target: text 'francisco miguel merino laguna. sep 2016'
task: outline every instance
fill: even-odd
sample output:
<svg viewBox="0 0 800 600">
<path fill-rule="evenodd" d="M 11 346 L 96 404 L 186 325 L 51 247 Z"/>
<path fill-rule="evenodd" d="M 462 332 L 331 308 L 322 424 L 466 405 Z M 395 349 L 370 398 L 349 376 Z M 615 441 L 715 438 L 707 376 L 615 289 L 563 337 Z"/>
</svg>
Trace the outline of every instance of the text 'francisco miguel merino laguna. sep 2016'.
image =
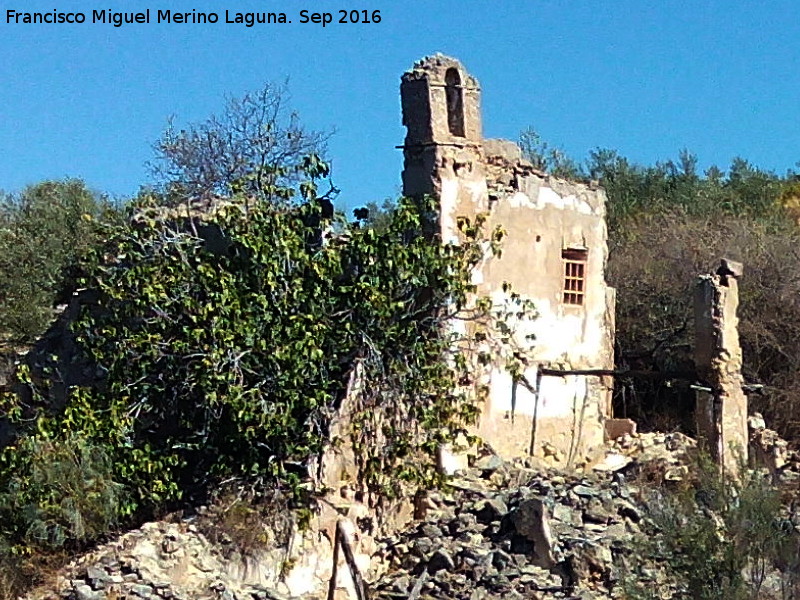
<svg viewBox="0 0 800 600">
<path fill-rule="evenodd" d="M 55 9 L 45 12 L 30 12 L 7 9 L 5 13 L 5 23 L 10 25 L 107 24 L 116 27 L 139 24 L 192 24 L 196 25 L 217 24 L 231 24 L 249 27 L 264 24 L 281 24 L 296 23 L 326 26 L 341 24 L 379 24 L 382 20 L 380 10 L 358 9 L 343 9 L 327 12 L 316 12 L 303 9 L 293 13 L 279 12 L 240 12 L 228 10 L 220 11 L 176 11 L 168 9 L 147 9 L 136 12 L 118 12 L 105 9 L 80 12 L 66 12 Z"/>
</svg>

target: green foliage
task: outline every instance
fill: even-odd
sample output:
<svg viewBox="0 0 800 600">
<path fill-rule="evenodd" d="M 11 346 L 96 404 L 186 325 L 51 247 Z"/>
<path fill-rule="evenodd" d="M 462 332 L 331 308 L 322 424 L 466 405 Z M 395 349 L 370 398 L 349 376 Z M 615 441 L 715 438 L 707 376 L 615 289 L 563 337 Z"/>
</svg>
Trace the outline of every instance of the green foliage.
<svg viewBox="0 0 800 600">
<path fill-rule="evenodd" d="M 19 443 L 2 451 L 3 470 L 10 474 L 0 494 L 0 531 L 12 535 L 22 533 L 22 540 L 29 546 L 45 548 L 60 548 L 66 543 L 84 542 L 95 539 L 115 525 L 121 510 L 123 486 L 113 480 L 112 467 L 108 454 L 101 447 L 85 439 L 73 435 L 60 440 L 50 439 L 46 434 L 26 436 Z"/>
<path fill-rule="evenodd" d="M 684 149 L 680 153 L 677 161 L 670 160 L 647 167 L 632 164 L 615 151 L 598 149 L 591 152 L 587 165 L 589 176 L 600 181 L 608 195 L 609 226 L 613 236 L 625 236 L 631 219 L 678 209 L 699 218 L 721 214 L 751 217 L 766 220 L 779 219 L 782 215 L 779 197 L 785 184 L 785 180 L 774 174 L 757 168 L 741 158 L 734 158 L 726 174 L 713 165 L 702 175 L 697 172 L 697 156 Z"/>
<path fill-rule="evenodd" d="M 785 590 L 795 584 L 795 571 L 799 558 L 794 526 L 786 517 L 782 508 L 780 493 L 761 472 L 744 470 L 741 480 L 724 478 L 709 458 L 701 456 L 694 467 L 691 480 L 672 490 L 651 490 L 644 537 L 638 540 L 635 552 L 641 564 L 635 564 L 625 585 L 628 598 L 661 598 L 665 583 L 654 583 L 640 571 L 642 559 L 658 562 L 665 571 L 667 579 L 679 591 L 675 597 L 696 600 L 730 600 L 758 598 L 769 573 L 780 573 Z"/>
<path fill-rule="evenodd" d="M 53 319 L 55 299 L 71 279 L 67 267 L 95 242 L 94 218 L 110 209 L 105 201 L 89 191 L 79 179 L 39 183 L 26 189 L 18 196 L 6 196 L 0 207 L 0 335 L 17 341 L 28 342 L 43 332 Z"/>
<path fill-rule="evenodd" d="M 608 220 L 612 237 L 626 235 L 630 219 L 676 210 L 681 210 L 692 216 L 707 217 L 722 214 L 752 217 L 763 220 L 780 219 L 784 213 L 780 200 L 785 188 L 794 181 L 794 173 L 783 177 L 756 167 L 741 157 L 734 157 L 726 173 L 714 165 L 701 174 L 698 170 L 698 157 L 686 149 L 680 151 L 677 159 L 649 165 L 634 164 L 615 150 L 600 148 L 590 151 L 584 163 L 578 162 L 544 140 L 531 127 L 520 134 L 520 144 L 524 156 L 538 168 L 561 177 L 576 179 L 590 179 L 599 181 L 608 194 Z"/>
<path fill-rule="evenodd" d="M 544 141 L 533 128 L 529 127 L 519 135 L 519 145 L 522 150 L 523 156 L 528 160 L 538 169 L 566 179 L 584 179 L 585 175 L 580 165 L 571 158 L 560 148 L 551 146 L 548 142 Z"/>
<path fill-rule="evenodd" d="M 44 369 L 44 380 L 18 372 L 31 397 L 6 395 L 2 409 L 29 439 L 83 439 L 106 452 L 113 466 L 112 480 L 124 482 L 127 494 L 120 516 L 183 499 L 202 499 L 221 480 L 237 479 L 255 486 L 276 484 L 298 497 L 303 493 L 308 460 L 319 452 L 327 438 L 329 420 L 341 400 L 355 364 L 363 370 L 364 419 L 355 419 L 362 440 L 372 417 L 380 413 L 391 417 L 379 426 L 388 443 L 375 455 L 362 454 L 365 486 L 383 485 L 382 473 L 391 472 L 405 479 L 429 481 L 435 445 L 473 420 L 477 410 L 464 394 L 471 376 L 465 364 L 460 372 L 450 357 L 456 349 L 449 322 L 466 306 L 473 291 L 468 270 L 483 257 L 477 226 L 468 227 L 466 245 L 445 245 L 425 234 L 435 207 L 434 202 L 402 200 L 384 229 L 353 227 L 338 235 L 324 235 L 325 224 L 313 181 L 327 170 L 311 160 L 302 166 L 312 177 L 300 185 L 309 201 L 294 207 L 249 202 L 245 196 L 214 204 L 203 215 L 191 208 L 163 209 L 158 199 L 143 199 L 133 208 L 131 222 L 102 225 L 102 244 L 91 250 L 78 284 L 97 293 L 72 326 L 78 348 L 104 377 L 96 387 L 71 389 L 62 408 L 47 401 L 65 366 L 55 362 Z M 25 453 L 14 463 L 15 448 L 8 448 L 0 482 L 7 491 L 21 471 L 32 468 Z M 12 494 L 49 506 L 50 498 L 28 478 Z"/>
<path fill-rule="evenodd" d="M 609 233 L 608 283 L 617 288 L 617 364 L 622 368 L 691 371 L 694 367 L 691 352 L 693 340 L 693 286 L 698 274 L 712 271 L 721 256 L 742 260 L 747 267 L 741 285 L 740 329 L 745 359 L 744 369 L 747 380 L 767 384 L 770 396 L 753 400 L 772 422 L 780 424 L 783 435 L 800 432 L 793 419 L 782 418 L 798 387 L 791 349 L 798 340 L 792 326 L 799 308 L 788 290 L 794 289 L 797 276 L 788 257 L 794 253 L 796 232 L 787 219 L 785 201 L 780 200 L 792 181 L 756 168 L 741 158 L 734 159 L 727 174 L 712 166 L 701 176 L 697 170 L 697 157 L 684 150 L 677 160 L 646 167 L 632 165 L 615 152 L 598 150 L 591 154 L 588 172 L 604 186 L 608 195 Z M 640 419 L 645 427 L 667 428 L 679 426 L 690 431 L 694 393 L 679 382 L 667 387 L 654 381 L 621 381 L 615 398 L 618 414 Z"/>
</svg>

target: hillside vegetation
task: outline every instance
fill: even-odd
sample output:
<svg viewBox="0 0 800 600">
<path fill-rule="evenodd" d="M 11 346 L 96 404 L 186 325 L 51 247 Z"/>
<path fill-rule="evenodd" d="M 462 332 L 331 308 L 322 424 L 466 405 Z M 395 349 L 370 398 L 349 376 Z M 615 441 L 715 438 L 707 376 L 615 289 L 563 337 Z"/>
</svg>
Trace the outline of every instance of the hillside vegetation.
<svg viewBox="0 0 800 600">
<path fill-rule="evenodd" d="M 723 256 L 744 262 L 745 271 L 740 283 L 740 330 L 746 382 L 764 384 L 764 394 L 750 397 L 751 410 L 763 412 L 769 423 L 790 440 L 800 440 L 800 229 L 800 172 L 790 171 L 783 175 L 763 170 L 740 158 L 735 158 L 726 170 L 713 166 L 700 173 L 696 156 L 684 149 L 676 159 L 647 166 L 634 164 L 614 150 L 597 149 L 581 164 L 527 130 L 520 139 L 525 152 L 538 166 L 563 177 L 598 180 L 608 194 L 609 257 L 607 278 L 617 290 L 616 366 L 649 370 L 692 370 L 693 290 L 697 275 L 712 271 Z M 694 392 L 683 382 L 619 381 L 615 395 L 616 415 L 636 418 L 644 428 L 692 431 Z"/>
<path fill-rule="evenodd" d="M 393 213 L 390 225 L 379 233 L 357 223 L 324 240 L 320 205 L 311 196 L 292 207 L 277 207 L 264 203 L 246 207 L 245 198 L 233 197 L 199 219 L 175 220 L 151 201 L 132 205 L 130 219 L 98 225 L 98 243 L 77 263 L 76 286 L 94 293 L 75 297 L 81 308 L 70 328 L 80 361 L 94 366 L 99 376 L 95 384 L 71 388 L 63 398 L 60 382 L 69 365 L 56 355 L 45 357 L 35 370 L 24 365 L 16 370 L 14 390 L 3 393 L 0 409 L 16 433 L 0 455 L 0 537 L 10 549 L 9 558 L 66 548 L 74 551 L 116 526 L 172 508 L 206 502 L 222 484 L 257 496 L 280 489 L 296 508 L 305 505 L 309 463 L 328 440 L 328 426 L 357 363 L 362 377 L 362 405 L 355 417 L 363 489 L 390 495 L 402 494 L 402 481 L 430 485 L 435 477 L 434 449 L 474 420 L 477 405 L 466 395 L 473 373 L 464 362 L 448 360 L 454 342 L 444 324 L 467 304 L 469 265 L 480 259 L 479 245 L 446 246 L 421 234 L 431 206 L 403 202 Z M 191 230 L 215 227 L 217 244 Z M 377 435 L 386 437 L 383 447 L 363 442 Z"/>
<path fill-rule="evenodd" d="M 44 566 L 101 539 L 111 531 L 172 510 L 197 506 L 229 492 L 256 504 L 279 496 L 302 517 L 314 491 L 309 482 L 310 463 L 331 440 L 328 427 L 356 372 L 360 389 L 350 442 L 358 448 L 359 490 L 392 497 L 436 481 L 434 449 L 464 430 L 477 416 L 476 369 L 454 350 L 469 340 L 447 324 L 465 311 L 476 324 L 492 319 L 489 305 L 472 302 L 471 268 L 497 246 L 503 232 L 484 232 L 480 223 L 463 222 L 464 245 L 444 245 L 430 232 L 435 206 L 431 199 L 399 202 L 378 229 L 363 220 L 346 223 L 331 210 L 328 164 L 316 154 L 325 137 L 305 130 L 279 100 L 258 111 L 266 91 L 230 103 L 221 116 L 176 132 L 170 127 L 156 147 L 161 166 L 158 185 L 114 211 L 78 181 L 46 182 L 7 199 L 0 223 L 0 275 L 7 284 L 0 295 L 0 325 L 6 337 L 7 378 L 0 400 L 0 599 L 36 581 Z M 57 327 L 12 369 L 8 368 L 65 308 Z M 195 180 L 216 159 L 227 162 L 207 180 Z M 251 142 L 261 149 L 254 158 L 244 150 Z M 380 436 L 385 444 L 364 443 Z"/>
</svg>

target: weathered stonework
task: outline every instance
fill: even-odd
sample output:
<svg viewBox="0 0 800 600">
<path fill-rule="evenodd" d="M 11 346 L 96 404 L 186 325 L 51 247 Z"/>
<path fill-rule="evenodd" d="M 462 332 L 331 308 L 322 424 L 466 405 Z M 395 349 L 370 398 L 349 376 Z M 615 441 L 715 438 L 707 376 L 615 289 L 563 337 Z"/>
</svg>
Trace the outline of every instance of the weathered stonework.
<svg viewBox="0 0 800 600">
<path fill-rule="evenodd" d="M 547 455 L 566 466 L 581 462 L 603 444 L 605 419 L 610 418 L 610 378 L 590 375 L 567 375 L 563 377 L 537 377 L 538 368 L 587 369 L 613 369 L 614 314 L 615 292 L 606 284 L 604 274 L 607 256 L 604 192 L 596 186 L 559 179 L 535 170 L 512 141 L 482 139 L 479 84 L 457 60 L 436 54 L 419 62 L 402 77 L 401 90 L 404 124 L 408 130 L 404 145 L 404 195 L 435 194 L 440 201 L 439 228 L 444 243 L 459 241 L 457 218 L 486 214 L 488 231 L 500 224 L 507 232 L 501 257 L 487 259 L 474 276 L 480 295 L 489 295 L 498 306 L 510 297 L 503 284 L 510 283 L 514 291 L 534 303 L 538 316 L 517 324 L 518 342 L 523 345 L 528 334 L 534 335 L 533 360 L 524 375 L 530 386 L 515 383 L 498 358 L 487 377 L 490 395 L 482 411 L 478 434 L 503 456 Z M 567 260 L 579 262 L 580 278 L 580 293 L 567 295 Z"/>
<path fill-rule="evenodd" d="M 696 417 L 699 436 L 704 439 L 713 458 L 727 471 L 735 474 L 747 458 L 749 438 L 748 433 L 748 407 L 747 398 L 742 388 L 744 382 L 741 371 L 742 365 L 742 350 L 739 342 L 737 309 L 738 305 L 738 278 L 741 274 L 741 265 L 723 260 L 722 265 L 716 274 L 701 276 L 697 282 L 694 301 L 695 331 L 695 359 L 698 377 L 712 390 L 698 392 Z"/>
</svg>

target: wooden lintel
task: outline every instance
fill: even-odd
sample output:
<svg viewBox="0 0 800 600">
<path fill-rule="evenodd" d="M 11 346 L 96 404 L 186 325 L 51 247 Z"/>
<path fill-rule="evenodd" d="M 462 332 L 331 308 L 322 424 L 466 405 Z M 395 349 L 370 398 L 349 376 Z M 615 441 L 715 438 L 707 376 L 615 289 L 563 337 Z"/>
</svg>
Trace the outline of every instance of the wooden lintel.
<svg viewBox="0 0 800 600">
<path fill-rule="evenodd" d="M 538 371 L 544 376 L 554 376 L 563 377 L 572 375 L 602 376 L 661 379 L 673 379 L 696 380 L 698 375 L 693 371 L 656 371 L 634 370 L 596 369 L 558 369 L 542 368 Z"/>
<path fill-rule="evenodd" d="M 700 391 L 712 391 L 708 385 L 698 380 L 696 372 L 688 371 L 654 371 L 632 370 L 596 369 L 560 369 L 540 368 L 538 372 L 539 376 L 552 376 L 563 377 L 573 375 L 596 376 L 607 376 L 623 378 L 636 378 L 692 381 L 691 388 Z M 764 384 L 745 384 L 741 386 L 745 393 L 763 393 Z M 533 393 L 534 389 L 524 377 L 522 384 Z"/>
</svg>

